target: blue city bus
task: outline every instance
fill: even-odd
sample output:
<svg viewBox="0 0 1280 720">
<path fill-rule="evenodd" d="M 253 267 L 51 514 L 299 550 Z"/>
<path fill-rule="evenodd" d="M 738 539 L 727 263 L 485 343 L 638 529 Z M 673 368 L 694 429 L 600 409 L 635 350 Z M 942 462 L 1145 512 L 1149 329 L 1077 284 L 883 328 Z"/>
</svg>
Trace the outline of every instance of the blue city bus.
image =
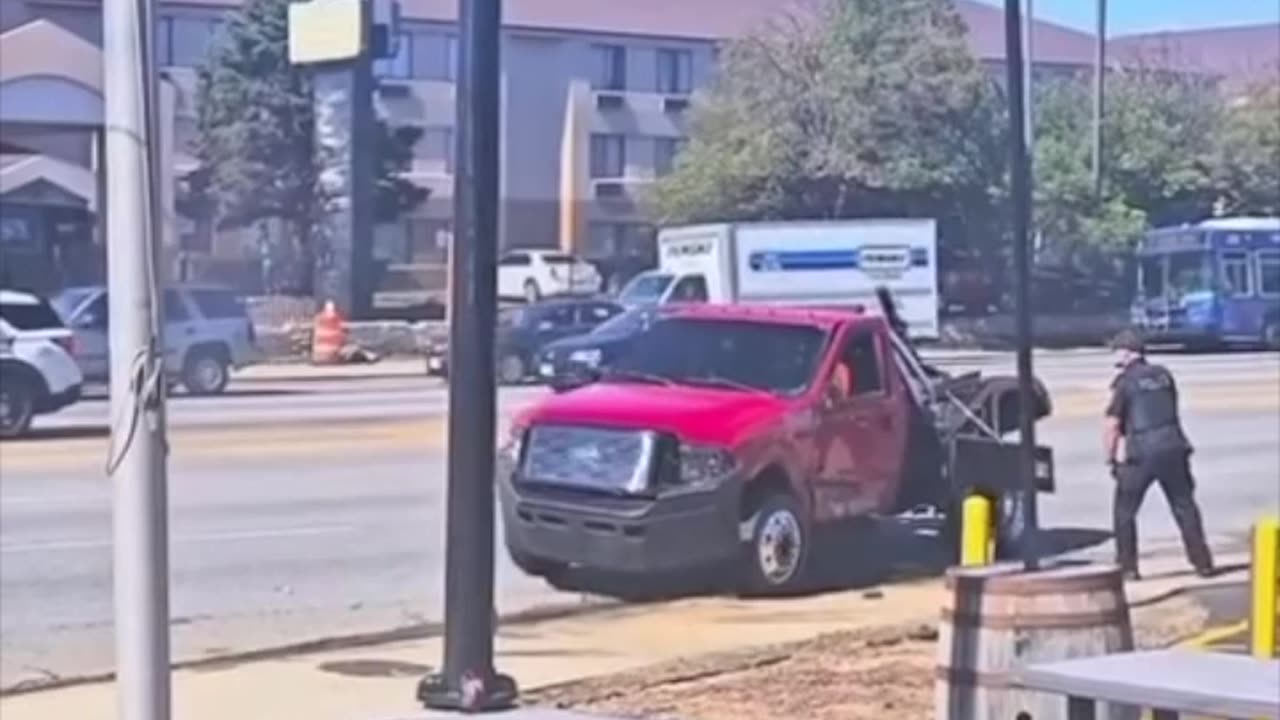
<svg viewBox="0 0 1280 720">
<path fill-rule="evenodd" d="M 1145 331 L 1150 342 L 1191 347 L 1264 346 L 1280 350 L 1280 218 L 1220 218 L 1189 226 L 1153 230 L 1140 241 L 1137 251 L 1138 276 L 1132 312 L 1132 321 Z"/>
</svg>

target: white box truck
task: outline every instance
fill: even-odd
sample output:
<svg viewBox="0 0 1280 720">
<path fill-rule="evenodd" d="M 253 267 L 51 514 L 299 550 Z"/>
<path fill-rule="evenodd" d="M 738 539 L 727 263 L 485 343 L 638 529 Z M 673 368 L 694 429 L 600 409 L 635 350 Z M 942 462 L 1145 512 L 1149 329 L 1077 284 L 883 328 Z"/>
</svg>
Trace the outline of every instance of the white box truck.
<svg viewBox="0 0 1280 720">
<path fill-rule="evenodd" d="M 930 219 L 868 219 L 845 221 L 815 221 L 712 224 L 665 228 L 658 235 L 659 268 L 637 275 L 621 292 L 619 302 L 630 307 L 680 302 L 752 303 L 830 307 L 876 307 L 875 289 L 881 285 L 892 291 L 911 337 L 934 340 L 939 336 L 938 313 L 936 222 Z"/>
</svg>

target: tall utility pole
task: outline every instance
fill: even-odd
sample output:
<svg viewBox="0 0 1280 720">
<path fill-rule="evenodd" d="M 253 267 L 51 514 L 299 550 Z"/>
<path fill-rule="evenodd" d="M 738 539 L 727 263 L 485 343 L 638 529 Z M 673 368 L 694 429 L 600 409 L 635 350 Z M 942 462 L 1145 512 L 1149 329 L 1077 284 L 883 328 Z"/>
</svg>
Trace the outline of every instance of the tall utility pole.
<svg viewBox="0 0 1280 720">
<path fill-rule="evenodd" d="M 495 515 L 494 456 L 496 425 L 494 342 L 497 312 L 496 267 L 500 203 L 499 164 L 500 140 L 500 0 L 460 0 L 461 40 L 456 122 L 457 146 L 454 193 L 454 238 L 450 250 L 450 382 L 448 436 L 448 477 L 444 660 L 442 673 L 423 679 L 417 696 L 429 708 L 472 711 L 510 706 L 516 696 L 515 682 L 493 668 Z"/>
<path fill-rule="evenodd" d="M 1097 197 L 1102 193 L 1103 134 L 1102 124 L 1104 113 L 1107 29 L 1106 25 L 1107 15 L 1107 0 L 1097 0 L 1096 19 L 1097 23 L 1094 70 L 1094 80 L 1092 163 L 1091 167 L 1094 192 Z"/>
<path fill-rule="evenodd" d="M 1035 167 L 1035 108 L 1034 85 L 1034 0 L 1025 0 L 1025 11 L 1022 19 L 1023 39 L 1025 52 L 1023 66 L 1025 111 L 1024 116 L 1024 130 L 1028 151 L 1029 175 L 1031 186 L 1031 201 L 1034 205 Z M 1040 233 L 1034 228 L 1034 220 L 1030 231 L 1033 237 L 1033 247 L 1037 255 L 1040 250 Z M 1034 206 L 1030 213 L 1034 219 Z"/>
<path fill-rule="evenodd" d="M 1022 547 L 1026 570 L 1035 570 L 1039 564 L 1037 541 L 1038 529 L 1035 424 L 1037 417 L 1035 410 L 1037 400 L 1033 389 L 1032 344 L 1032 324 L 1030 302 L 1030 273 L 1029 230 L 1031 221 L 1030 170 L 1025 133 L 1025 105 L 1023 75 L 1023 54 L 1020 15 L 1020 0 L 1005 0 L 1005 13 L 1011 145 L 1010 149 L 1012 204 L 1012 240 L 1014 244 L 1015 275 L 1017 368 L 1020 409 L 1020 442 L 1019 467 L 1023 488 L 1021 506 L 1025 523 Z"/>
<path fill-rule="evenodd" d="M 1035 136 L 1034 123 L 1035 114 L 1034 89 L 1034 40 L 1033 36 L 1034 24 L 1034 0 L 1025 0 L 1025 12 L 1022 19 L 1024 48 L 1025 52 L 1023 65 L 1024 91 L 1024 96 L 1026 111 L 1024 115 L 1024 131 L 1030 159 L 1034 159 Z"/>
<path fill-rule="evenodd" d="M 105 0 L 103 4 L 105 133 L 108 282 L 109 287 L 111 444 L 108 473 L 114 492 L 114 536 L 113 555 L 117 677 L 121 720 L 167 720 L 170 716 L 166 456 L 161 305 L 157 298 L 159 254 L 159 188 L 155 186 L 157 155 L 156 77 L 151 56 L 153 0 Z"/>
</svg>

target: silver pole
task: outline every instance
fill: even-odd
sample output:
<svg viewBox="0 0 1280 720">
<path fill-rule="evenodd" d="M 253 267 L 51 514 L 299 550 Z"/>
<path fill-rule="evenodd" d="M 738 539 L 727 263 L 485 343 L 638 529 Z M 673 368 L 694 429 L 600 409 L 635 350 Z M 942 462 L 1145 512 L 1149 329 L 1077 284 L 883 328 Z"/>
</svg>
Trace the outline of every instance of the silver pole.
<svg viewBox="0 0 1280 720">
<path fill-rule="evenodd" d="M 1034 24 L 1034 0 L 1025 0 L 1025 9 L 1023 17 L 1024 71 L 1024 95 L 1026 111 L 1024 115 L 1024 126 L 1027 143 L 1029 159 L 1034 162 L 1034 98 L 1033 94 L 1034 48 L 1033 30 Z"/>
<path fill-rule="evenodd" d="M 1028 180 L 1032 189 L 1029 201 L 1032 205 L 1031 231 L 1033 240 L 1033 248 L 1038 255 L 1042 248 L 1042 234 L 1035 229 L 1034 216 L 1035 158 L 1035 109 L 1034 86 L 1034 0 L 1025 0 L 1025 6 L 1022 22 L 1022 30 L 1024 50 L 1023 63 L 1024 130 L 1027 150 Z"/>
<path fill-rule="evenodd" d="M 114 490 L 114 532 L 113 555 L 117 681 L 119 716 L 123 720 L 168 720 L 171 713 L 169 663 L 164 391 L 160 309 L 158 303 L 158 228 L 155 223 L 157 193 L 153 183 L 156 143 L 154 106 L 155 77 L 149 56 L 152 0 L 104 0 L 104 85 L 107 187 L 107 239 L 110 336 L 110 400 L 112 420 L 108 475 Z"/>
<path fill-rule="evenodd" d="M 1104 112 L 1106 51 L 1106 27 L 1107 5 L 1106 0 L 1097 0 L 1096 19 L 1096 38 L 1094 72 L 1094 84 L 1092 162 L 1091 166 L 1094 194 L 1100 196 L 1102 191 L 1103 134 L 1102 124 Z"/>
</svg>

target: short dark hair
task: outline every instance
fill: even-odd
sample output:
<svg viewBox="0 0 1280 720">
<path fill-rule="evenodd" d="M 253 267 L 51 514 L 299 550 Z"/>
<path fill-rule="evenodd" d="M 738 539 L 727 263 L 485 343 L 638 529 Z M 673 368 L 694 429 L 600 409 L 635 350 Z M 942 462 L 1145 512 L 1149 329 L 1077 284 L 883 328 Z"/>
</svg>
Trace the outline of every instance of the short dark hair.
<svg viewBox="0 0 1280 720">
<path fill-rule="evenodd" d="M 1131 329 L 1125 329 L 1117 334 L 1111 341 L 1111 348 L 1114 350 L 1124 350 L 1136 353 L 1145 353 L 1146 349 L 1145 339 L 1138 331 Z"/>
</svg>

